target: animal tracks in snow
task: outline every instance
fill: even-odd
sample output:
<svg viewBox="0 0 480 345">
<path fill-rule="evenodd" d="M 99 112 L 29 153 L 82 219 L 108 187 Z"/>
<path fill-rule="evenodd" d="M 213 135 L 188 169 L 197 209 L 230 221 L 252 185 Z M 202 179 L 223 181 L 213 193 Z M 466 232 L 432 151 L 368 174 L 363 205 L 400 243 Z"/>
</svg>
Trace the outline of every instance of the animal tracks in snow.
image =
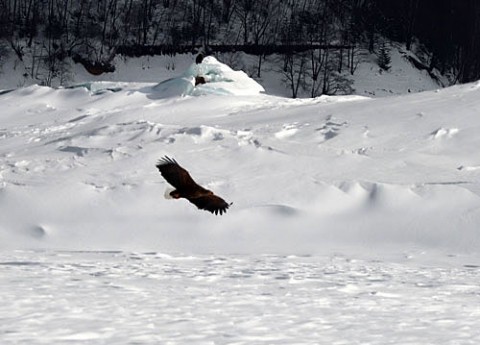
<svg viewBox="0 0 480 345">
<path fill-rule="evenodd" d="M 338 136 L 343 128 L 348 127 L 348 122 L 344 121 L 336 121 L 331 115 L 329 116 L 328 116 L 325 123 L 316 129 L 321 135 L 320 139 L 322 143 L 323 142 L 330 140 Z"/>
<path fill-rule="evenodd" d="M 281 130 L 275 133 L 275 137 L 278 139 L 287 139 L 291 137 L 297 133 L 301 127 L 298 123 L 295 123 L 291 124 L 285 124 L 283 125 Z"/>
<path fill-rule="evenodd" d="M 284 124 L 281 130 L 275 133 L 275 138 L 279 140 L 302 143 L 302 142 L 317 143 L 317 145 L 322 145 L 340 136 L 349 126 L 348 122 L 335 119 L 331 116 L 328 116 L 327 119 L 319 123 L 298 123 Z M 338 151 L 342 152 L 346 151 L 354 153 L 358 149 L 354 148 L 349 148 L 337 147 Z M 358 150 L 358 154 L 366 154 L 366 149 L 362 151 L 363 148 Z"/>
<path fill-rule="evenodd" d="M 301 122 L 286 123 L 282 125 L 281 129 L 274 133 L 274 137 L 279 140 L 288 140 L 297 137 L 301 139 L 305 137 L 313 137 L 312 139 L 320 143 L 320 144 L 328 141 L 340 135 L 343 130 L 349 126 L 348 122 L 339 120 L 330 115 L 329 114 L 324 121 L 319 124 L 312 125 L 310 122 L 300 123 Z"/>
</svg>

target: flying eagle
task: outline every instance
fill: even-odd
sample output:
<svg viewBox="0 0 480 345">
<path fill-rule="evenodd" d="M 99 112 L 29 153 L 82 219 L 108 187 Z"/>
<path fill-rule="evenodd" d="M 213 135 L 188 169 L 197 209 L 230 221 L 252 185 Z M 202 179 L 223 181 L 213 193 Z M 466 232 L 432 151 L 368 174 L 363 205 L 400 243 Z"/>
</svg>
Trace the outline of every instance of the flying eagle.
<svg viewBox="0 0 480 345">
<path fill-rule="evenodd" d="M 175 199 L 184 198 L 196 205 L 198 209 L 205 210 L 217 215 L 218 214 L 223 215 L 229 207 L 231 205 L 221 198 L 217 196 L 211 191 L 204 188 L 199 185 L 193 180 L 188 171 L 183 168 L 172 158 L 165 156 L 159 160 L 156 166 L 165 180 L 176 188 L 172 191 L 168 192 L 168 196 Z"/>
</svg>

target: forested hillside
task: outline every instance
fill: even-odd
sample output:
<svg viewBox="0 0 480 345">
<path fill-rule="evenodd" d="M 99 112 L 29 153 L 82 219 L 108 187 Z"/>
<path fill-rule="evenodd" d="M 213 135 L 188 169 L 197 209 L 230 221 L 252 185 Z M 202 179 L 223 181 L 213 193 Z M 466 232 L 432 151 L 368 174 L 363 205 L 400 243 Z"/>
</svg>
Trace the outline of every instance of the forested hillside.
<svg viewBox="0 0 480 345">
<path fill-rule="evenodd" d="M 415 53 L 410 58 L 417 68 L 430 71 L 437 69 L 449 77 L 451 83 L 461 83 L 480 79 L 480 2 L 473 0 L 399 0 L 393 1 L 371 0 L 80 0 L 0 0 L 0 63 L 13 56 L 26 65 L 26 73 L 43 84 L 50 85 L 54 82 L 63 84 L 72 61 L 81 63 L 94 75 L 114 70 L 113 59 L 115 55 L 135 56 L 149 54 L 172 54 L 202 50 L 213 52 L 244 51 L 257 57 L 256 77 L 260 77 L 265 56 L 276 53 L 286 78 L 295 86 L 295 82 L 308 76 L 312 97 L 321 94 L 349 93 L 345 75 L 354 74 L 363 50 L 378 54 L 380 67 L 389 70 L 388 46 L 391 41 L 400 42 Z"/>
</svg>

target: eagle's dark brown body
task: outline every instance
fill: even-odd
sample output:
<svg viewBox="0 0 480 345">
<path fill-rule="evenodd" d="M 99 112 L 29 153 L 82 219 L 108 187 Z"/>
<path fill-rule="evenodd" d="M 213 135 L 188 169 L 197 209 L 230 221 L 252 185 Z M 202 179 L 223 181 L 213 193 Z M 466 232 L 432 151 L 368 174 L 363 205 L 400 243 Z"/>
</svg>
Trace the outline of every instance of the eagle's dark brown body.
<svg viewBox="0 0 480 345">
<path fill-rule="evenodd" d="M 173 159 L 166 156 L 159 160 L 156 166 L 162 175 L 175 189 L 168 194 L 174 199 L 184 198 L 196 205 L 199 209 L 206 210 L 214 214 L 224 214 L 231 204 L 227 203 L 221 198 L 217 196 L 211 191 L 204 188 L 196 183 L 185 169 L 184 169 Z"/>
</svg>

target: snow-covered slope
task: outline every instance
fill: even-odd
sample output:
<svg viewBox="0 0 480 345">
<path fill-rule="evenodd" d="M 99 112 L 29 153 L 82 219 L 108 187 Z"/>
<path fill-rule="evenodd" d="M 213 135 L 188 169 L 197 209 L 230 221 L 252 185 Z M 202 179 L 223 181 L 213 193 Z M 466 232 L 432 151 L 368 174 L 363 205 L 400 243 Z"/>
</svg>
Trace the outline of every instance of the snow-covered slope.
<svg viewBox="0 0 480 345">
<path fill-rule="evenodd" d="M 389 55 L 391 59 L 390 68 L 388 71 L 382 70 L 378 65 L 378 55 L 365 52 L 363 57 L 357 67 L 353 76 L 349 76 L 354 80 L 353 88 L 355 89 L 355 94 L 364 95 L 371 97 L 381 97 L 419 92 L 438 89 L 442 87 L 442 84 L 449 85 L 447 78 L 441 76 L 439 72 L 436 80 L 433 79 L 426 70 L 419 70 L 409 61 L 409 57 L 418 60 L 418 56 L 407 50 L 402 45 L 396 44 L 392 44 L 389 48 Z"/>
<path fill-rule="evenodd" d="M 356 67 L 353 76 L 344 70 L 344 76 L 353 82 L 354 94 L 371 97 L 380 97 L 410 93 L 436 89 L 442 87 L 424 71 L 420 71 L 409 62 L 407 56 L 414 54 L 408 51 L 400 44 L 392 43 L 389 47 L 391 59 L 391 70 L 383 71 L 379 68 L 377 55 L 362 49 L 356 52 Z M 60 79 L 64 79 L 62 85 L 76 85 L 87 82 L 95 81 L 124 82 L 139 82 L 158 83 L 172 78 L 177 79 L 174 85 L 166 85 L 171 88 L 178 87 L 178 76 L 191 76 L 190 66 L 196 55 L 188 54 L 179 54 L 175 56 L 145 56 L 132 58 L 120 56 L 116 56 L 113 61 L 116 71 L 95 76 L 87 72 L 81 64 L 76 64 L 70 61 L 69 67 L 61 77 L 52 80 L 52 85 L 56 86 L 60 84 Z M 283 74 L 283 59 L 278 55 L 267 56 L 263 64 L 261 76 L 258 81 L 265 88 L 266 93 L 283 97 L 291 97 L 291 90 Z M 30 62 L 17 61 L 13 55 L 0 64 L 0 90 L 28 86 L 34 83 L 40 83 L 41 79 L 35 80 L 29 77 L 29 70 Z M 257 76 L 258 57 L 239 52 L 231 53 L 217 54 L 218 59 L 230 66 L 222 65 L 227 69 L 242 70 L 253 76 Z M 298 98 L 308 98 L 312 95 L 308 86 L 305 90 L 299 89 Z M 176 90 L 169 89 L 172 94 L 176 94 Z M 449 84 L 444 79 L 445 85 Z"/>
<path fill-rule="evenodd" d="M 81 86 L 65 89 L 31 86 L 0 94 L 0 323 L 1 344 L 259 344 L 478 344 L 478 287 L 480 260 L 480 154 L 480 83 L 435 91 L 377 99 L 355 96 L 292 100 L 260 93 L 259 84 L 219 64 L 212 82 L 192 89 L 181 77 L 170 81 L 175 90 L 154 83 L 86 82 Z M 176 158 L 198 182 L 234 204 L 225 215 L 217 216 L 201 211 L 184 200 L 166 200 L 163 193 L 168 186 L 154 165 L 164 154 Z"/>
<path fill-rule="evenodd" d="M 480 85 L 473 84 L 417 94 L 376 99 L 353 96 L 295 100 L 265 95 L 209 95 L 161 98 L 153 83 L 96 83 L 72 89 L 52 89 L 47 87 L 31 86 L 0 95 L 0 246 L 14 248 L 104 249 L 146 250 L 176 253 L 316 253 L 341 247 L 370 248 L 374 251 L 417 247 L 456 252 L 478 251 L 480 247 L 480 156 L 477 151 L 480 146 Z M 218 217 L 199 210 L 184 200 L 165 200 L 163 196 L 167 184 L 155 169 L 156 160 L 165 154 L 174 157 L 197 181 L 234 204 L 225 216 Z"/>
</svg>

